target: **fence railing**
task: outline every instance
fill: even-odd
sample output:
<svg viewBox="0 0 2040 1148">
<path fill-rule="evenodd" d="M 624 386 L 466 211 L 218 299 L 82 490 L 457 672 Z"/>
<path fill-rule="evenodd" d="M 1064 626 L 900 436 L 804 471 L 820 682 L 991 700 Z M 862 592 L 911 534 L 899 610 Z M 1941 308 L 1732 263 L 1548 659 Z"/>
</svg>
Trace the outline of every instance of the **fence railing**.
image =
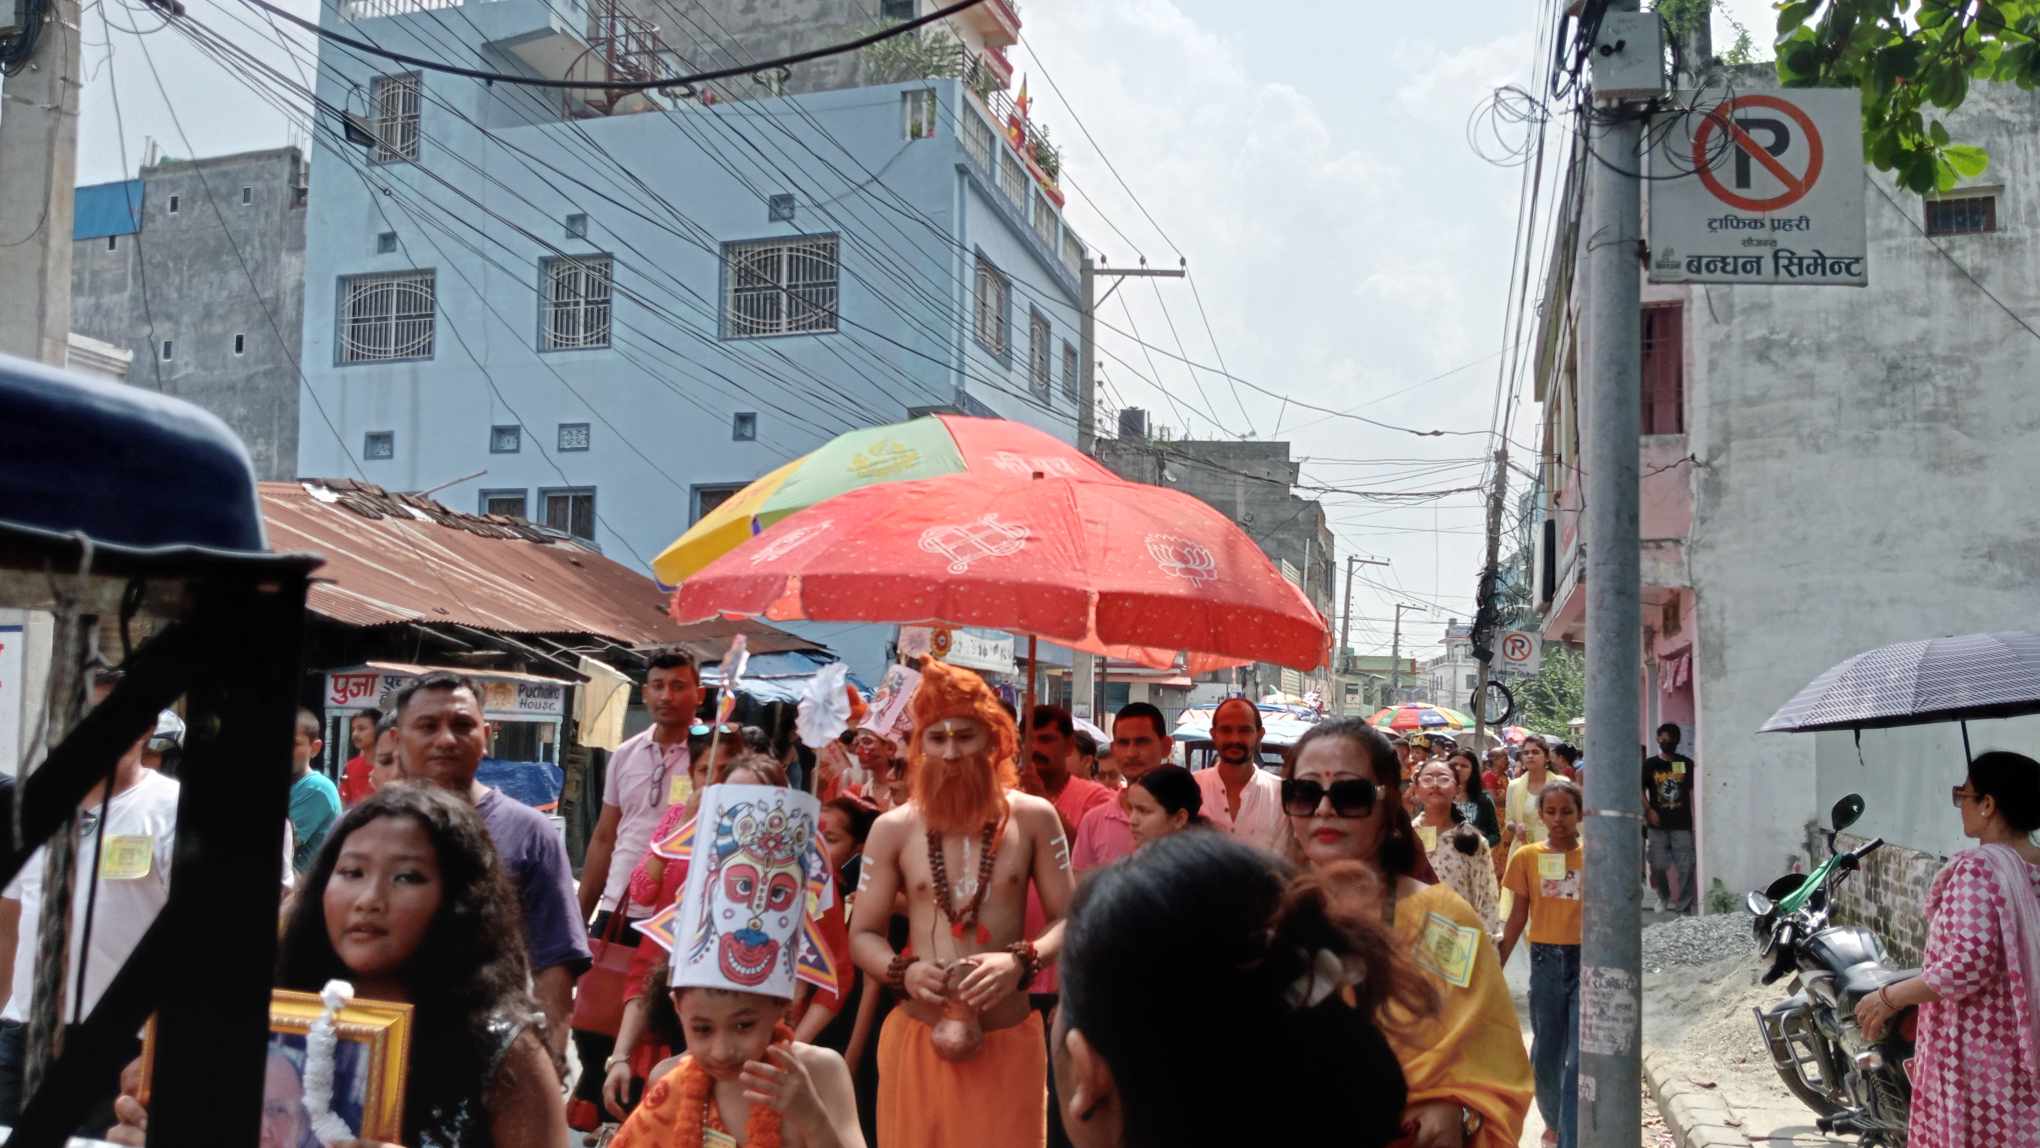
<svg viewBox="0 0 2040 1148">
<path fill-rule="evenodd" d="M 404 15 L 453 8 L 462 6 L 462 0 L 347 0 L 342 9 L 344 18 L 350 21 Z"/>
</svg>

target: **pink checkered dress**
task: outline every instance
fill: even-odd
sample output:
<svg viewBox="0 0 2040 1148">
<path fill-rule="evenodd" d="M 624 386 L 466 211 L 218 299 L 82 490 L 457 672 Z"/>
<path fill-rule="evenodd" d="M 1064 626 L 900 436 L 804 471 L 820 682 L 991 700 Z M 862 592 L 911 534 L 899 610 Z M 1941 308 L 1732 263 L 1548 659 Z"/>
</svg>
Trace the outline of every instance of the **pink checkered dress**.
<svg viewBox="0 0 2040 1148">
<path fill-rule="evenodd" d="M 2040 1148 L 2040 1083 L 2029 1067 L 2030 1042 L 2040 1039 L 2024 978 L 2037 970 L 2019 968 L 2018 955 L 2007 950 L 2007 901 L 1990 865 L 1973 851 L 1958 855 L 1936 878 L 1926 901 L 1931 926 L 1922 976 L 1942 997 L 1922 1007 L 1915 1060 L 1910 1065 L 1914 1091 L 1908 1148 Z M 2025 866 L 2036 894 L 2040 896 L 2040 867 Z"/>
</svg>

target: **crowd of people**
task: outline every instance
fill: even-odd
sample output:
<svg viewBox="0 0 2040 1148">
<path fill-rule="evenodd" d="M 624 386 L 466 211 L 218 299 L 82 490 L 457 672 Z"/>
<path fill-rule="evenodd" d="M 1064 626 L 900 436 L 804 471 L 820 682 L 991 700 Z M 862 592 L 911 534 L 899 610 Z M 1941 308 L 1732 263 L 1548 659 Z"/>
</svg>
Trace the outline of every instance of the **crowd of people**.
<svg viewBox="0 0 2040 1148">
<path fill-rule="evenodd" d="M 1236 1143 L 1333 1126 L 1360 1145 L 1514 1147 L 1534 1102 L 1555 1144 L 1575 1144 L 1583 857 L 1579 753 L 1537 737 L 1480 753 L 1443 734 L 1392 737 L 1356 719 L 1321 721 L 1284 754 L 1280 772 L 1262 765 L 1260 709 L 1234 697 L 1214 713 L 1211 768 L 1183 769 L 1160 709 L 1128 704 L 1099 744 L 1054 705 L 1019 716 L 975 673 L 928 661 L 907 705 L 853 713 L 853 726 L 794 773 L 749 729 L 703 722 L 700 674 L 686 654 L 654 656 L 642 687 L 652 725 L 609 756 L 599 816 L 577 881 L 561 837 L 541 814 L 475 780 L 490 733 L 474 683 L 442 672 L 411 681 L 383 712 L 355 716 L 340 787 L 309 766 L 322 753 L 316 716 L 299 715 L 279 873 L 286 899 L 274 985 L 314 993 L 332 978 L 415 1010 L 401 1143 L 416 1148 L 565 1144 L 607 1121 L 620 1148 L 1105 1147 Z M 1954 1083 L 1981 1067 L 2010 1074 L 1986 1128 L 2034 1128 L 2040 936 L 2039 765 L 2014 754 L 1983 755 L 1954 797 L 1985 849 L 1958 859 L 1935 885 L 1927 969 L 1863 1002 L 1866 1032 L 1922 1003 L 1923 1111 L 1958 1144 L 2023 1142 L 1980 1137 Z M 165 898 L 174 855 L 176 794 L 159 725 L 81 805 L 81 831 L 135 846 L 106 850 L 89 952 L 73 933 L 87 1010 Z M 0 1122 L 17 1113 L 42 868 L 33 858 L 0 899 L 0 991 Z M 1180 1089 L 1248 1051 L 1279 1049 L 1300 1105 L 1184 1104 Z M 1673 832 L 1694 772 L 1671 728 L 1644 773 L 1651 829 Z M 149 1115 L 131 1070 L 80 1132 L 140 1145 Z M 1531 1044 L 1527 1050 L 1501 969 L 1528 939 Z M 275 1142 L 304 1143 L 301 1101 L 286 1088 Z M 270 1065 L 285 1085 L 304 1077 L 294 1052 Z M 1670 868 L 1692 863 L 1673 838 Z"/>
</svg>

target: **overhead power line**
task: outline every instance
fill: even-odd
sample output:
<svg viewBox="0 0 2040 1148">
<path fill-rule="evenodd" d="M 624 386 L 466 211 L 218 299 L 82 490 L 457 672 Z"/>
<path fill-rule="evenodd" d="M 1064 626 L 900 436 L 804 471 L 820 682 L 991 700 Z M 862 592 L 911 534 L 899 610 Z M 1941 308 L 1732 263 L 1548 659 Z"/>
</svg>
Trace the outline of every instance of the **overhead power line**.
<svg viewBox="0 0 2040 1148">
<path fill-rule="evenodd" d="M 242 1 L 335 43 L 410 66 L 487 82 L 539 88 L 628 92 L 672 88 L 692 88 L 711 81 L 780 70 L 819 59 L 845 54 L 913 31 L 978 5 L 984 0 L 963 0 L 914 19 L 896 24 L 855 39 L 745 65 L 677 76 L 630 82 L 600 82 L 548 79 L 463 67 L 438 60 L 392 51 L 326 28 L 263 0 Z M 153 3 L 167 6 L 172 0 L 149 0 Z"/>
</svg>

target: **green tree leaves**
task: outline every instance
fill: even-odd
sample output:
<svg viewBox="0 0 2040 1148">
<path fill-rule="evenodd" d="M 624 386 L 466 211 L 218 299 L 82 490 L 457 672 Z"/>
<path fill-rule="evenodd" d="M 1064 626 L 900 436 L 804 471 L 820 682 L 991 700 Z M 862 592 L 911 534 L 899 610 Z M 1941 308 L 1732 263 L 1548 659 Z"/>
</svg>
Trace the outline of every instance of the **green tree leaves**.
<svg viewBox="0 0 2040 1148">
<path fill-rule="evenodd" d="M 1537 733 L 1568 737 L 1570 719 L 1584 715 L 1585 697 L 1584 655 L 1552 641 L 1544 646 L 1541 667 L 1536 675 L 1512 682 L 1511 687 L 1519 708 L 1515 721 Z"/>
</svg>

